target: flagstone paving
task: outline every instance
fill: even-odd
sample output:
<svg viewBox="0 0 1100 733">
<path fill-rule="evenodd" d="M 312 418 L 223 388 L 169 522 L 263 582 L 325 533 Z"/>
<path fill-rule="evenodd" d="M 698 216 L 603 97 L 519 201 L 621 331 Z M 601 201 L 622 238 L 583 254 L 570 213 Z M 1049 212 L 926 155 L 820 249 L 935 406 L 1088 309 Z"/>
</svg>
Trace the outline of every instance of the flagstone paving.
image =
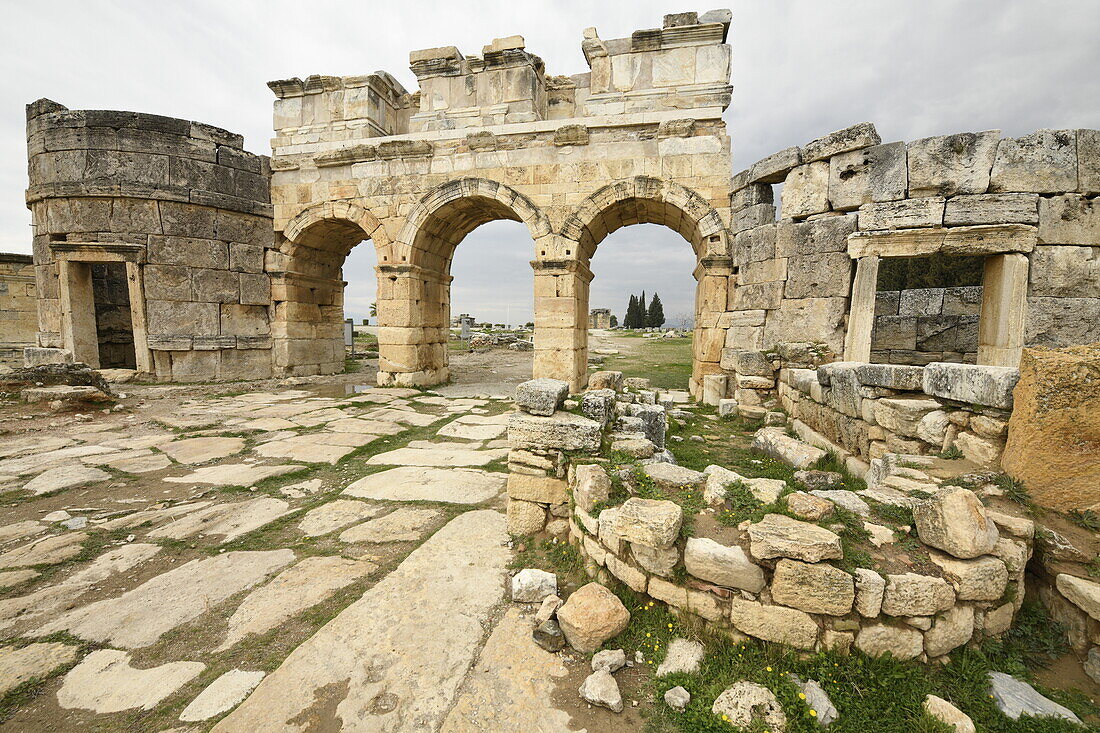
<svg viewBox="0 0 1100 733">
<path fill-rule="evenodd" d="M 518 637 L 528 619 L 502 613 L 510 552 L 504 514 L 507 399 L 453 398 L 407 389 L 324 390 L 285 389 L 206 397 L 173 386 L 155 386 L 131 415 L 99 415 L 48 436 L 0 435 L 0 485 L 29 486 L 0 530 L 0 686 L 37 678 L 35 703 L 16 707 L 7 722 L 13 729 L 166 731 L 347 730 L 569 730 L 567 713 L 553 709 L 547 693 L 561 670 L 527 639 L 510 659 L 504 645 Z M 506 697 L 538 695 L 509 711 Z M 520 659 L 531 663 L 523 674 L 513 673 Z"/>
</svg>

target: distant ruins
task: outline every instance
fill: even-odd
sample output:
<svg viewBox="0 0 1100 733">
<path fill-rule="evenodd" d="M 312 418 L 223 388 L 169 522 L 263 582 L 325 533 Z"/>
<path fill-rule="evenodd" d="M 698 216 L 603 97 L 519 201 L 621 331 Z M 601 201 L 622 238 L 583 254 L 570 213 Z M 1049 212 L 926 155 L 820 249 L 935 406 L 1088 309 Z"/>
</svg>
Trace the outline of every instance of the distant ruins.
<svg viewBox="0 0 1100 733">
<path fill-rule="evenodd" d="M 589 316 L 589 329 L 607 329 L 611 328 L 611 319 L 612 315 L 610 309 L 592 309 Z"/>
<path fill-rule="evenodd" d="M 591 70 L 574 76 L 552 76 L 518 36 L 495 40 L 474 57 L 450 47 L 414 51 L 409 58 L 421 88 L 411 94 L 386 72 L 354 77 L 314 76 L 275 82 L 274 134 L 272 159 L 244 152 L 240 136 L 199 123 L 128 112 L 74 111 L 44 99 L 28 106 L 29 206 L 34 214 L 39 347 L 66 349 L 93 366 L 133 368 L 166 382 L 332 373 L 342 370 L 342 262 L 353 246 L 369 238 L 377 252 L 380 385 L 431 385 L 447 380 L 450 257 L 467 233 L 493 218 L 523 221 L 531 234 L 535 285 L 534 375 L 561 377 L 579 390 L 587 381 L 589 259 L 607 233 L 633 223 L 661 223 L 681 233 L 695 251 L 697 285 L 692 393 L 700 396 L 706 375 L 728 376 L 728 398 L 749 400 L 723 351 L 761 351 L 792 341 L 822 344 L 835 359 L 920 364 L 946 360 L 1015 367 L 1024 345 L 1063 346 L 1100 340 L 1099 214 L 1093 204 L 1100 187 L 1100 131 L 1047 129 L 1015 140 L 991 131 L 884 144 L 867 122 L 782 151 L 730 177 L 730 142 L 721 115 L 730 102 L 729 12 L 667 15 L 663 27 L 605 41 L 589 28 L 581 44 Z M 899 293 L 897 310 L 876 285 L 879 261 L 937 254 L 985 257 L 983 286 L 959 295 Z M 773 185 L 784 184 L 781 211 L 773 206 Z"/>
</svg>

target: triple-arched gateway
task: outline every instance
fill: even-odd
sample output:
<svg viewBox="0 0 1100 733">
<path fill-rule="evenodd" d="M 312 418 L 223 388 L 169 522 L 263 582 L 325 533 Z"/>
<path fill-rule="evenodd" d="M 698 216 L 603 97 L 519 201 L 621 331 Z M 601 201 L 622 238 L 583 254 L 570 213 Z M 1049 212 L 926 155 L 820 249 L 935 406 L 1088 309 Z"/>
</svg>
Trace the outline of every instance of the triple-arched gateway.
<svg viewBox="0 0 1100 733">
<path fill-rule="evenodd" d="M 585 385 L 590 259 L 608 233 L 634 223 L 662 224 L 679 232 L 695 251 L 697 281 L 692 392 L 698 395 L 708 374 L 728 392 L 751 400 L 751 380 L 721 358 L 738 350 L 765 351 L 787 342 L 813 342 L 848 360 L 935 359 L 1014 365 L 1024 344 L 1062 345 L 1100 340 L 1100 303 L 1093 256 L 1100 241 L 1100 133 L 1089 130 L 1044 131 L 1012 140 L 991 131 L 885 144 L 866 122 L 780 152 L 731 177 L 730 141 L 721 115 L 730 103 L 729 11 L 665 16 L 664 27 L 605 42 L 588 28 L 581 45 L 591 70 L 574 76 L 551 76 L 518 36 L 494 40 L 478 58 L 446 46 L 410 54 L 420 91 L 409 93 L 388 73 L 276 81 L 271 160 L 245 152 L 240 136 L 199 123 L 128 112 L 74 111 L 45 99 L 28 105 L 29 202 L 34 218 L 39 347 L 70 350 L 76 359 L 101 367 L 127 367 L 173 381 L 323 374 L 344 369 L 342 264 L 353 246 L 369 241 L 377 253 L 380 384 L 427 386 L 448 379 L 451 261 L 466 235 L 483 223 L 504 218 L 525 224 L 534 279 L 534 374 Z M 984 289 L 955 314 L 944 299 L 936 313 L 885 312 L 875 304 L 879 259 L 971 254 L 984 258 Z M 778 218 L 771 186 L 785 184 Z"/>
<path fill-rule="evenodd" d="M 728 15 L 720 13 L 605 43 L 590 30 L 583 44 L 592 72 L 570 77 L 547 76 L 541 59 L 525 50 L 522 38 L 497 39 L 480 57 L 465 57 L 452 47 L 413 52 L 411 59 L 421 90 L 411 95 L 386 73 L 357 77 L 314 77 L 271 83 L 276 95 L 272 190 L 278 257 L 269 271 L 286 282 L 274 289 L 277 369 L 332 371 L 343 363 L 338 328 L 342 259 L 357 242 L 370 239 L 377 253 L 380 380 L 383 384 L 428 385 L 447 379 L 450 264 L 456 247 L 478 225 L 501 218 L 526 224 L 534 276 L 535 375 L 563 378 L 580 388 L 585 382 L 590 258 L 607 233 L 634 222 L 663 224 L 681 233 L 695 250 L 699 267 L 697 375 L 718 367 L 721 343 L 709 344 L 705 324 L 724 310 L 729 270 L 729 142 L 721 116 L 730 100 Z"/>
</svg>

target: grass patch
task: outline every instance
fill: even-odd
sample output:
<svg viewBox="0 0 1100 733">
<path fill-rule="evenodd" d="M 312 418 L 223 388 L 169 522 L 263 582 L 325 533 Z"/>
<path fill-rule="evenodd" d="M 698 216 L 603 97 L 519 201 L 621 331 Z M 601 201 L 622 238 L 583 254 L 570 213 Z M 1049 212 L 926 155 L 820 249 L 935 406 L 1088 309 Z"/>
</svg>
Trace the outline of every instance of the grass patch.
<svg viewBox="0 0 1100 733">
<path fill-rule="evenodd" d="M 637 377 L 649 379 L 651 387 L 659 389 L 683 389 L 690 381 L 692 369 L 692 337 L 642 339 L 638 345 L 632 348 L 633 353 L 606 356 L 601 369 L 620 371 L 627 377 Z M 627 337 L 642 337 L 638 334 Z"/>
</svg>

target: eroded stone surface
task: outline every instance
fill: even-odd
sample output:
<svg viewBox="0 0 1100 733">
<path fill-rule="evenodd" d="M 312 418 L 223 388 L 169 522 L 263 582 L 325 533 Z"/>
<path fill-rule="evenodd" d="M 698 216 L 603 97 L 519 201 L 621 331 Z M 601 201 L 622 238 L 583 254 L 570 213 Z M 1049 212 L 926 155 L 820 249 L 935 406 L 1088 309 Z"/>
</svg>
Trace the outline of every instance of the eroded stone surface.
<svg viewBox="0 0 1100 733">
<path fill-rule="evenodd" d="M 350 496 L 372 499 L 396 501 L 433 501 L 464 504 L 476 504 L 497 497 L 504 489 L 506 478 L 504 474 L 468 469 L 451 469 L 407 466 L 395 468 L 366 476 L 350 484 L 343 493 Z"/>
<path fill-rule="evenodd" d="M 259 683 L 266 674 L 262 671 L 248 671 L 235 669 L 225 673 L 219 677 L 199 694 L 181 713 L 180 720 L 184 722 L 195 722 L 209 719 L 229 710 L 245 698 Z"/>
<path fill-rule="evenodd" d="M 100 714 L 111 713 L 138 708 L 149 710 L 202 672 L 206 666 L 198 662 L 174 662 L 146 669 L 138 669 L 130 665 L 130 656 L 127 652 L 106 649 L 93 652 L 67 674 L 57 694 L 57 700 L 60 707 L 86 709 Z"/>
<path fill-rule="evenodd" d="M 218 504 L 193 512 L 149 533 L 148 537 L 161 537 L 179 539 L 197 534 L 222 536 L 222 542 L 229 542 L 270 522 L 287 513 L 290 505 L 282 500 L 269 497 L 263 497 L 236 503 Z"/>
<path fill-rule="evenodd" d="M 339 717 L 344 726 L 381 730 L 438 727 L 451 705 L 482 641 L 488 611 L 503 600 L 505 570 L 509 559 L 504 515 L 483 509 L 459 515 L 405 559 L 402 564 L 292 652 L 239 707 L 212 729 L 217 732 L 292 729 L 306 725 L 331 728 Z M 440 644 L 441 620 L 446 620 L 446 644 Z M 315 704 L 320 698 L 327 701 L 323 708 Z"/>
<path fill-rule="evenodd" d="M 59 668 L 76 660 L 80 652 L 77 647 L 57 642 L 33 643 L 20 648 L 8 647 L 0 649 L 0 697 L 31 679 L 44 677 Z"/>
<path fill-rule="evenodd" d="M 440 517 L 440 511 L 428 509 L 400 508 L 390 513 L 346 530 L 339 535 L 340 542 L 350 543 L 380 543 L 402 541 L 411 541 L 419 539 L 430 525 Z"/>
<path fill-rule="evenodd" d="M 298 528 L 306 537 L 314 537 L 324 535 L 353 523 L 376 516 L 382 511 L 382 507 L 361 501 L 341 499 L 329 502 L 309 511 L 298 524 Z"/>
<path fill-rule="evenodd" d="M 154 578 L 116 598 L 102 600 L 71 611 L 35 632 L 35 636 L 47 636 L 58 631 L 66 631 L 81 638 L 132 649 L 151 645 L 167 632 L 199 616 L 230 596 L 254 586 L 295 558 L 292 550 L 232 552 L 201 560 L 194 560 Z"/>
</svg>

